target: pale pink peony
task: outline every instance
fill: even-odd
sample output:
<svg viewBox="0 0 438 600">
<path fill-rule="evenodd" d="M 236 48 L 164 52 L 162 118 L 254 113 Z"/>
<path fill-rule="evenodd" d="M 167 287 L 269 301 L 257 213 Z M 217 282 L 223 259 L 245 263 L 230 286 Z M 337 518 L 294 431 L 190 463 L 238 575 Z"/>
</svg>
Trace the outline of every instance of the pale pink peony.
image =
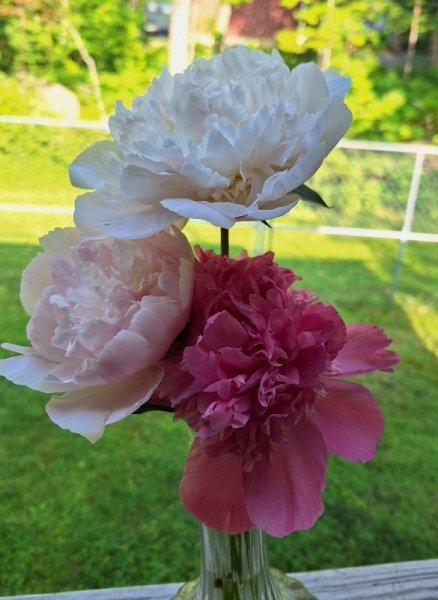
<svg viewBox="0 0 438 600">
<path fill-rule="evenodd" d="M 0 374 L 12 381 L 44 392 L 67 392 L 51 399 L 47 406 L 48 416 L 59 425 L 95 441 L 102 435 L 105 425 L 116 422 L 132 413 L 148 400 L 162 379 L 163 371 L 156 366 L 187 322 L 190 311 L 193 283 L 193 255 L 187 240 L 180 231 L 162 232 L 145 240 L 122 241 L 109 238 L 94 240 L 84 238 L 74 229 L 56 229 L 40 240 L 44 252 L 33 259 L 23 273 L 20 299 L 31 317 L 27 327 L 27 334 L 32 346 L 27 348 L 4 343 L 5 348 L 22 354 L 0 361 Z"/>
<path fill-rule="evenodd" d="M 359 384 L 337 380 L 337 376 L 357 374 L 374 370 L 390 371 L 398 361 L 397 354 L 384 348 L 391 342 L 380 328 L 365 324 L 346 325 L 333 306 L 321 303 L 308 289 L 289 290 L 290 285 L 299 278 L 290 271 L 274 264 L 272 252 L 255 258 L 245 257 L 235 260 L 199 251 L 199 262 L 195 264 L 195 282 L 191 321 L 184 350 L 163 361 L 166 374 L 159 388 L 160 395 L 174 407 L 177 417 L 184 418 L 197 434 L 185 466 L 180 492 L 184 506 L 206 525 L 233 535 L 256 526 L 275 536 L 283 536 L 293 531 L 310 528 L 323 511 L 321 493 L 325 485 L 325 472 L 328 451 L 351 460 L 369 461 L 374 454 L 383 429 L 382 415 L 371 394 Z"/>
</svg>

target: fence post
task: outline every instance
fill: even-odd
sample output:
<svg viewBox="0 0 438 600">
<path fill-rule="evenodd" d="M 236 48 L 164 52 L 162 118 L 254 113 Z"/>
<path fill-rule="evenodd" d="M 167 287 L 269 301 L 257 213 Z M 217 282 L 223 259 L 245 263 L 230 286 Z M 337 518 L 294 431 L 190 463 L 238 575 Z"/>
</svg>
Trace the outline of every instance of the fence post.
<svg viewBox="0 0 438 600">
<path fill-rule="evenodd" d="M 406 245 L 409 240 L 409 235 L 411 231 L 422 173 L 424 164 L 425 154 L 422 150 L 416 153 L 411 181 L 404 217 L 403 225 L 401 230 L 400 241 L 394 268 L 390 296 L 391 301 L 393 301 L 398 287 L 402 267 L 403 257 Z"/>
</svg>

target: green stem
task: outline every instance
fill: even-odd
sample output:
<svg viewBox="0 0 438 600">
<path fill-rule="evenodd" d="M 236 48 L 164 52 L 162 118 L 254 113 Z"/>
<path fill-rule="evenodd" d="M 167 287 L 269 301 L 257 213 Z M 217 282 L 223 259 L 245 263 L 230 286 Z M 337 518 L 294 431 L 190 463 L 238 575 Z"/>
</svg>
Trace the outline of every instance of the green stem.
<svg viewBox="0 0 438 600">
<path fill-rule="evenodd" d="M 229 256 L 229 230 L 224 228 L 221 228 L 221 255 L 224 256 Z"/>
<path fill-rule="evenodd" d="M 223 595 L 223 600 L 239 600 L 239 584 L 242 580 L 243 576 L 242 569 L 242 555 L 241 540 L 239 535 L 230 535 L 230 548 L 231 572 L 237 575 L 237 577 L 228 579 L 224 582 Z M 228 229 L 224 231 L 228 233 Z"/>
</svg>

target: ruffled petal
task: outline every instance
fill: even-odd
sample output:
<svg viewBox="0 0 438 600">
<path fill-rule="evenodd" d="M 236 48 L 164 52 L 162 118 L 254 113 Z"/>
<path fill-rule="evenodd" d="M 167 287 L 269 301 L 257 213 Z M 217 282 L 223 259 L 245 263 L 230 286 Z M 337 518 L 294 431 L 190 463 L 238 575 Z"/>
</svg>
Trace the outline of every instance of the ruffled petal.
<svg viewBox="0 0 438 600">
<path fill-rule="evenodd" d="M 320 430 L 329 451 L 342 456 L 349 460 L 366 462 L 374 456 L 377 444 L 383 432 L 384 423 L 382 413 L 368 390 L 359 384 L 334 380 L 328 382 L 328 392 L 326 396 L 318 400 L 315 406 L 315 413 L 313 419 Z"/>
<path fill-rule="evenodd" d="M 393 366 L 399 362 L 399 357 L 395 352 L 383 349 L 390 344 L 392 340 L 386 336 L 385 332 L 380 328 L 374 325 L 357 323 L 355 324 L 347 325 L 347 337 L 345 345 L 338 354 L 332 365 L 332 373 L 335 375 L 347 376 L 360 374 L 376 370 L 391 372 Z"/>
<path fill-rule="evenodd" d="M 131 414 L 143 404 L 148 401 L 159 384 L 163 376 L 163 372 L 156 368 L 150 368 L 126 381 L 115 384 L 88 388 L 68 393 L 62 396 L 52 398 L 46 406 L 46 411 L 50 419 L 62 428 L 82 435 L 94 443 L 101 437 L 104 431 L 105 425 L 117 422 Z"/>
<path fill-rule="evenodd" d="M 323 439 L 317 427 L 311 423 L 303 421 L 296 425 L 291 424 L 285 432 L 288 438 L 288 443 L 272 443 L 271 464 L 257 462 L 251 471 L 243 473 L 243 484 L 245 501 L 250 519 L 259 527 L 274 537 L 282 537 L 294 531 L 310 529 L 323 511 L 324 507 L 321 496 L 326 483 L 325 474 L 327 459 L 327 450 Z"/>
<path fill-rule="evenodd" d="M 212 457 L 206 455 L 199 440 L 195 439 L 185 464 L 184 472 L 180 486 L 180 497 L 186 509 L 208 526 L 231 535 L 241 533 L 255 526 L 249 519 L 243 496 L 241 459 L 238 455 L 227 453 Z"/>
</svg>

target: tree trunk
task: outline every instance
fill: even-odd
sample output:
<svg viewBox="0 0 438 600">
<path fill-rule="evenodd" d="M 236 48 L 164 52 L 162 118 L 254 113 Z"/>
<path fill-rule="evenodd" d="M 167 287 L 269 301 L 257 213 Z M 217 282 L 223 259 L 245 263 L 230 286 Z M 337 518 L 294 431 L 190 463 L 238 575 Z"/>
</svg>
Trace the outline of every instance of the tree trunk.
<svg viewBox="0 0 438 600">
<path fill-rule="evenodd" d="M 404 79 L 408 78 L 412 70 L 414 57 L 419 34 L 419 26 L 422 9 L 422 0 L 414 0 L 414 4 L 412 12 L 410 31 L 409 35 L 408 44 L 408 48 L 403 70 Z"/>
<path fill-rule="evenodd" d="M 332 43 L 327 40 L 325 47 L 319 51 L 319 64 L 321 69 L 324 70 L 328 69 L 330 67 L 332 51 Z M 327 0 L 327 5 L 326 16 L 325 20 L 328 22 L 332 20 L 334 9 L 335 11 L 335 0 Z"/>
<path fill-rule="evenodd" d="M 430 55 L 431 61 L 433 66 L 438 67 L 438 4 L 437 2 L 436 11 L 436 15 L 434 15 L 434 19 L 435 27 L 433 31 L 431 31 L 430 46 Z"/>
<path fill-rule="evenodd" d="M 186 68 L 193 58 L 193 49 L 191 52 L 190 43 L 191 7 L 191 0 L 173 0 L 169 32 L 169 54 L 168 65 L 169 69 L 172 74 L 182 71 Z"/>
<path fill-rule="evenodd" d="M 62 24 L 71 37 L 81 58 L 87 67 L 90 79 L 93 94 L 99 113 L 100 119 L 105 119 L 107 115 L 104 106 L 99 78 L 96 66 L 95 61 L 88 51 L 87 47 L 78 30 L 69 19 L 69 0 L 61 0 L 61 4 L 65 11 L 65 15 L 62 19 Z"/>
<path fill-rule="evenodd" d="M 95 61 L 89 53 L 79 32 L 73 24 L 65 18 L 62 22 L 64 26 L 71 36 L 80 55 L 88 70 L 93 94 L 99 113 L 101 119 L 106 119 L 106 113 L 103 101 L 99 79 Z"/>
</svg>

